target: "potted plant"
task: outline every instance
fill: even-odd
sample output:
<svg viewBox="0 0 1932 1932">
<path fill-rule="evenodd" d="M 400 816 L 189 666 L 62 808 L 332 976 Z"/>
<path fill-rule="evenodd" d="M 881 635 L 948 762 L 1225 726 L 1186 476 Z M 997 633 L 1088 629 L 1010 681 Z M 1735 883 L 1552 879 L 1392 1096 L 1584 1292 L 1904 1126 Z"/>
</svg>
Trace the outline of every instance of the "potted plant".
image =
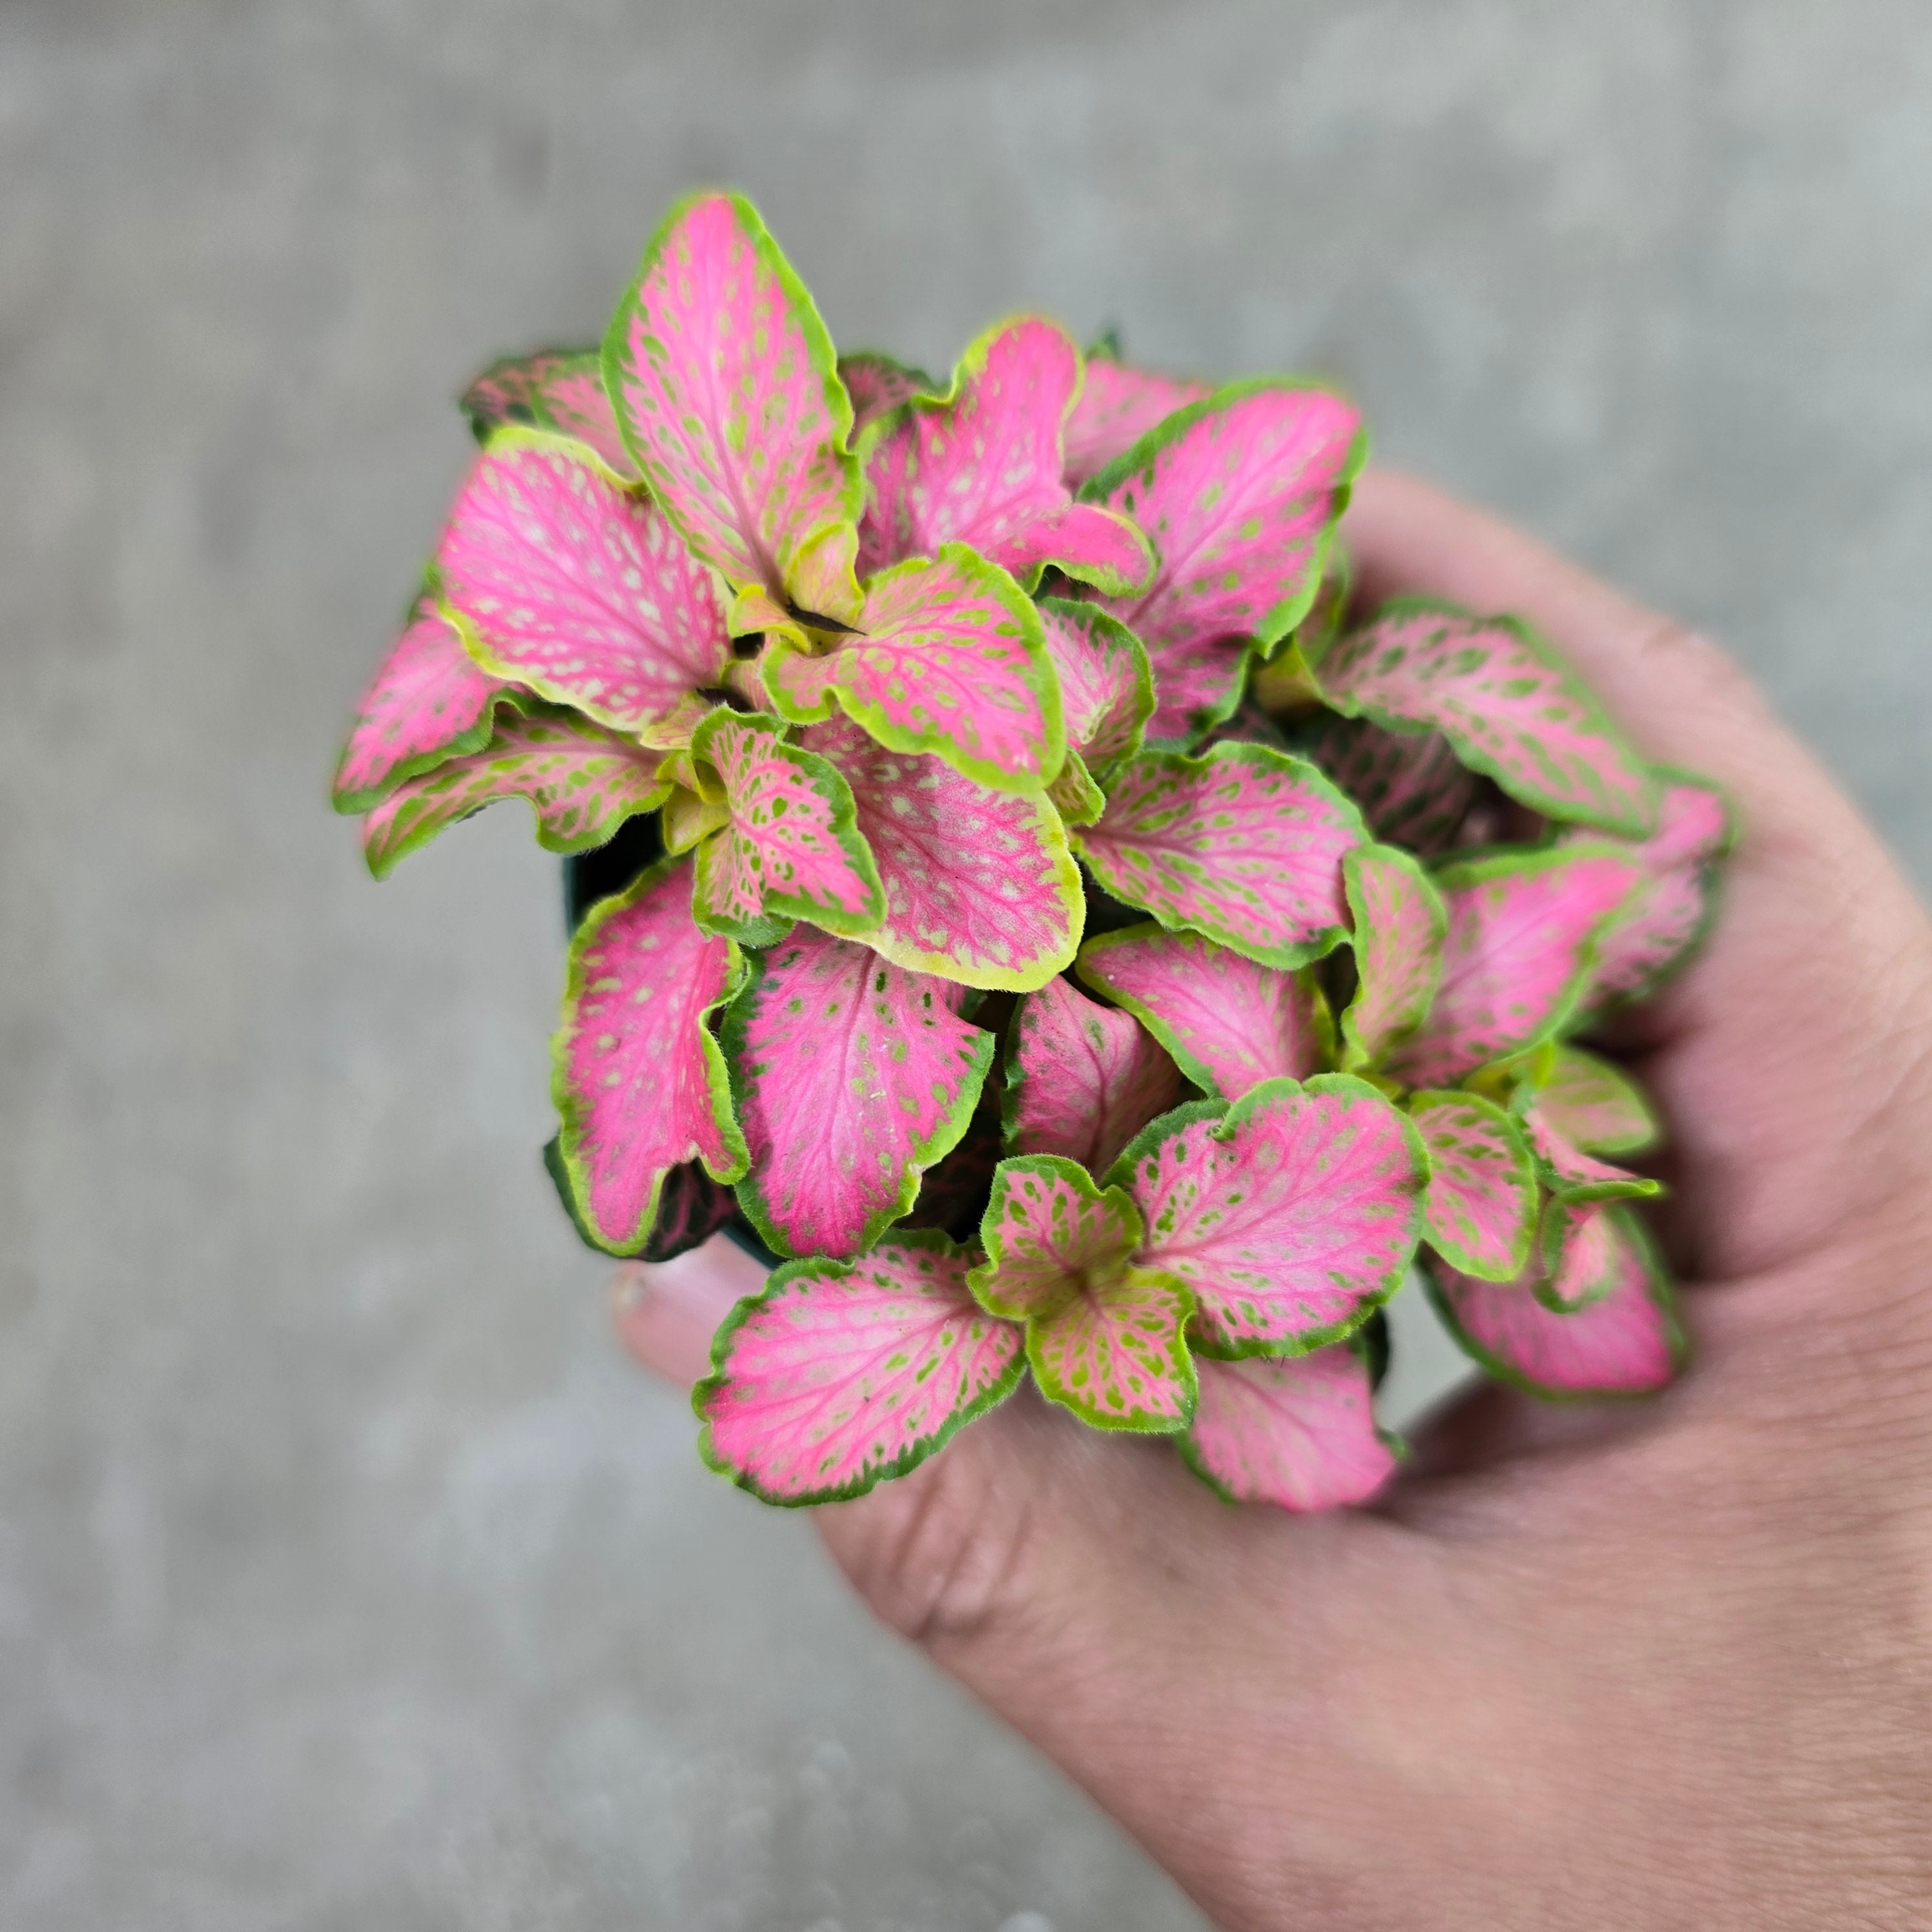
<svg viewBox="0 0 1932 1932">
<path fill-rule="evenodd" d="M 1682 1351 L 1669 1283 L 1633 1204 L 1658 1185 L 1624 1165 L 1660 1132 L 1636 1083 L 1576 1038 L 1676 966 L 1705 929 L 1730 824 L 1712 786 L 1641 760 L 1551 646 L 1512 619 L 1413 602 L 1356 614 L 1334 532 L 1365 452 L 1356 410 L 1319 384 L 1269 378 L 1214 386 L 1152 374 L 1030 315 L 988 329 L 943 383 L 880 354 L 838 356 L 808 295 L 747 201 L 704 193 L 667 216 L 599 347 L 499 362 L 464 397 L 480 444 L 395 646 L 366 692 L 335 782 L 377 876 L 461 817 L 516 795 L 567 866 L 573 935 L 554 1069 L 560 1128 L 546 1159 L 583 1238 L 609 1253 L 663 1258 L 728 1228 L 778 1264 L 723 1325 L 694 1400 L 712 1466 L 774 1503 L 848 1497 L 914 1466 L 1030 1374 L 1042 1394 L 1100 1429 L 1170 1435 L 1191 1467 L 1228 1498 L 1319 1508 L 1371 1494 L 1392 1465 L 1371 1409 L 1382 1305 L 1417 1261 L 1452 1332 L 1487 1371 L 1550 1397 L 1646 1392 L 1670 1379 Z"/>
</svg>

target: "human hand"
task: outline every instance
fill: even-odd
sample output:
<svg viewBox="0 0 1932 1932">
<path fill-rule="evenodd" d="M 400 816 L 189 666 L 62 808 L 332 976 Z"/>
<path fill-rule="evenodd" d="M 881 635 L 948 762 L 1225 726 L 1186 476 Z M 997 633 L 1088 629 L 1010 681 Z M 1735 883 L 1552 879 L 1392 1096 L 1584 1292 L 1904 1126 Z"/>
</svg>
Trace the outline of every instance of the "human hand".
<svg viewBox="0 0 1932 1932">
<path fill-rule="evenodd" d="M 1498 1386 L 1462 1401 L 1423 1435 L 1409 1467 L 1373 1510 L 1304 1518 L 1220 1503 L 1162 1444 L 1100 1438 L 1022 1392 L 906 1478 L 814 1514 L 829 1550 L 869 1604 L 1083 1784 L 1228 1928 L 1821 1928 L 1922 1925 L 1932 1911 L 1932 929 L 1868 828 L 1723 655 L 1492 520 L 1411 479 L 1372 472 L 1346 520 L 1364 604 L 1417 592 L 1525 616 L 1562 647 L 1647 754 L 1716 777 L 1738 806 L 1744 831 L 1710 945 L 1614 1039 L 1658 1101 L 1670 1131 L 1665 1240 L 1681 1274 L 1694 1358 L 1683 1381 L 1651 1402 L 1552 1408 Z M 637 1355 L 680 1384 L 705 1373 L 712 1329 L 761 1279 L 751 1260 L 718 1239 L 668 1265 L 625 1270 L 618 1319 Z"/>
</svg>

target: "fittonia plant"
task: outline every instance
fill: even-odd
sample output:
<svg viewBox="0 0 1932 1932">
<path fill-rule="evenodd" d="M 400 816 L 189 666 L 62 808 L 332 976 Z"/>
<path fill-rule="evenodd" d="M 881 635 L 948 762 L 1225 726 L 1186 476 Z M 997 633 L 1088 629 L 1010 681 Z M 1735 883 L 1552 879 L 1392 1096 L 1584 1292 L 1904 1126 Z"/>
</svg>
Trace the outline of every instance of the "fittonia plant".
<svg viewBox="0 0 1932 1932">
<path fill-rule="evenodd" d="M 747 202 L 705 194 L 671 212 L 598 350 L 544 352 L 493 367 L 465 398 L 481 446 L 393 652 L 367 692 L 336 782 L 378 875 L 456 819 L 513 794 L 530 800 L 547 849 L 598 855 L 609 890 L 577 926 L 554 1064 L 560 1132 L 545 1156 L 583 1237 L 610 1253 L 665 1258 L 728 1226 L 783 1263 L 726 1321 L 694 1400 L 710 1463 L 773 1502 L 848 1497 L 916 1465 L 1030 1375 L 1042 1395 L 1098 1429 L 1161 1434 L 1222 1494 L 1306 1510 L 1364 1498 L 1393 1466 L 1371 1408 L 1382 1306 L 1417 1259 L 1452 1330 L 1490 1372 L 1550 1396 L 1654 1390 L 1680 1358 L 1670 1288 L 1630 1204 L 1656 1186 L 1618 1164 L 1658 1134 L 1630 1076 L 1573 1042 L 1609 1006 L 1644 994 L 1701 934 L 1728 826 L 1711 788 L 1643 762 L 1550 647 L 1514 620 L 1405 602 L 1353 628 L 1335 529 L 1364 451 L 1357 412 L 1325 388 L 1270 379 L 1212 388 L 1143 373 L 1030 316 L 980 337 L 945 386 L 878 354 L 838 358 L 810 298 Z"/>
</svg>

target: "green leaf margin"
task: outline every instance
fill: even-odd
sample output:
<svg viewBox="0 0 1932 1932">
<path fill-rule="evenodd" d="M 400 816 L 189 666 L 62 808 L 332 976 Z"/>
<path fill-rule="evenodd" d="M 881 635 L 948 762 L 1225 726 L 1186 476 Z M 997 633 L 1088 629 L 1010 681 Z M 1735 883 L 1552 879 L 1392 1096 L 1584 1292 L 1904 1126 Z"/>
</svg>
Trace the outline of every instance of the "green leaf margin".
<svg viewBox="0 0 1932 1932">
<path fill-rule="evenodd" d="M 1225 1095 L 1206 1064 L 1182 1044 L 1179 1031 L 1143 1000 L 1115 987 L 1106 978 L 1103 968 L 1090 962 L 1118 946 L 1142 943 L 1157 934 L 1200 938 L 1210 945 L 1220 944 L 1203 934 L 1168 928 L 1153 920 L 1094 934 L 1082 944 L 1072 968 L 1081 982 L 1138 1020 L 1175 1062 L 1186 1078 L 1208 1097 L 1231 1102 L 1244 1096 Z M 1318 1060 L 1331 1067 L 1336 1056 L 1336 1022 L 1316 966 L 1291 969 L 1300 992 L 1309 999 Z"/>
<path fill-rule="evenodd" d="M 1015 1390 L 1028 1369 L 1024 1350 L 1017 1350 L 1007 1367 L 988 1390 L 956 1410 L 927 1442 L 915 1445 L 863 1480 L 799 1496 L 778 1495 L 763 1489 L 749 1473 L 731 1468 L 714 1450 L 706 1403 L 727 1385 L 730 1343 L 749 1316 L 790 1282 L 807 1274 L 820 1273 L 841 1279 L 875 1251 L 868 1248 L 866 1254 L 847 1262 L 812 1256 L 786 1261 L 770 1274 L 759 1292 L 739 1299 L 713 1334 L 710 1356 L 712 1372 L 693 1386 L 691 1398 L 693 1411 L 701 1424 L 698 1450 L 706 1466 L 766 1504 L 782 1508 L 802 1508 L 851 1499 L 868 1492 L 879 1484 L 904 1475 L 945 1447 L 960 1430 L 1002 1403 Z M 957 1256 L 964 1251 L 938 1230 L 901 1229 L 888 1237 L 890 1243 Z"/>
<path fill-rule="evenodd" d="M 1105 1184 L 1131 1188 L 1133 1165 L 1162 1141 L 1192 1125 L 1205 1124 L 1212 1138 L 1225 1144 L 1258 1108 L 1298 1092 L 1371 1097 L 1397 1120 L 1422 1184 L 1414 1191 L 1400 1258 L 1346 1320 L 1280 1342 L 1250 1341 L 1228 1348 L 1208 1342 L 1194 1329 L 1188 1338 L 1194 1352 L 1210 1359 L 1230 1360 L 1259 1356 L 1295 1358 L 1348 1338 L 1360 1329 L 1400 1288 L 1418 1252 L 1430 1166 L 1426 1150 L 1413 1122 L 1378 1088 L 1354 1075 L 1326 1072 L 1298 1082 L 1280 1076 L 1258 1083 L 1234 1103 L 1216 1100 L 1184 1103 L 1148 1124 L 1122 1150 L 1105 1178 Z M 1150 1260 L 1158 1266 L 1158 1236 L 1150 1229 L 1148 1243 Z"/>
<path fill-rule="evenodd" d="M 806 343 L 809 368 L 820 380 L 827 418 L 827 437 L 836 458 L 844 469 L 844 519 L 800 533 L 792 544 L 794 560 L 809 552 L 837 531 L 850 529 L 855 550 L 857 522 L 865 503 L 863 466 L 850 446 L 854 412 L 838 368 L 837 350 L 812 296 L 767 229 L 757 207 L 742 193 L 724 191 L 741 233 L 748 240 L 761 265 L 775 277 L 796 315 Z M 671 233 L 694 206 L 720 197 L 716 189 L 700 189 L 680 198 L 662 219 L 614 311 L 601 346 L 601 367 L 620 436 L 651 494 L 695 556 L 710 562 L 677 507 L 642 454 L 625 401 L 622 372 L 626 362 L 628 326 L 643 281 L 655 266 Z"/>
<path fill-rule="evenodd" d="M 1460 1348 L 1495 1379 L 1549 1403 L 1567 1405 L 1590 1400 L 1636 1403 L 1652 1400 L 1664 1392 L 1663 1388 L 1647 1390 L 1556 1390 L 1540 1384 L 1504 1363 L 1472 1339 L 1460 1326 L 1425 1256 L 1419 1269 L 1426 1294 L 1438 1318 Z M 1612 1206 L 1604 1211 L 1616 1217 L 1622 1231 L 1636 1247 L 1645 1274 L 1646 1292 L 1664 1316 L 1673 1376 L 1681 1372 L 1690 1358 L 1690 1344 L 1679 1316 L 1678 1298 L 1651 1234 L 1638 1217 L 1628 1209 Z"/>
<path fill-rule="evenodd" d="M 671 791 L 669 781 L 659 778 L 656 791 L 644 802 L 627 806 L 573 837 L 560 837 L 548 831 L 536 802 L 513 790 L 485 800 L 450 819 L 422 821 L 383 848 L 380 856 L 365 844 L 363 856 L 372 878 L 386 880 L 404 860 L 436 840 L 441 834 L 494 806 L 523 797 L 532 814 L 536 842 L 543 850 L 566 856 L 607 844 L 628 820 L 657 812 Z M 531 718 L 589 722 L 596 730 L 610 730 L 569 708 L 524 697 L 509 707 Z M 490 738 L 474 752 L 451 754 L 417 776 L 431 777 L 457 757 L 472 757 L 487 752 L 495 738 L 494 707 Z"/>
<path fill-rule="evenodd" d="M 1442 1239 L 1431 1231 L 1427 1210 L 1428 1190 L 1425 1190 L 1423 1240 L 1457 1270 L 1477 1279 L 1502 1282 L 1515 1279 L 1528 1264 L 1540 1225 L 1541 1167 L 1519 1124 L 1503 1108 L 1485 1096 L 1466 1090 L 1418 1090 L 1408 1096 L 1406 1107 L 1411 1118 L 1450 1106 L 1472 1108 L 1492 1117 L 1508 1149 L 1510 1172 L 1524 1208 L 1510 1249 L 1510 1263 L 1501 1271 L 1474 1264 L 1474 1258 L 1458 1244 Z M 1433 1160 L 1432 1156 L 1430 1186 L 1433 1186 Z"/>
<path fill-rule="evenodd" d="M 773 710 L 788 724 L 806 725 L 830 717 L 834 703 L 878 742 L 901 753 L 934 754 L 964 776 L 998 791 L 1043 792 L 1060 772 L 1066 749 L 1058 683 L 1036 605 L 1008 572 L 965 544 L 949 542 L 940 545 L 938 560 L 913 556 L 889 566 L 868 580 L 867 592 L 896 575 L 927 569 L 936 562 L 952 564 L 980 582 L 1016 622 L 1028 670 L 1021 681 L 1038 700 L 1045 728 L 1039 776 L 1014 773 L 989 760 L 968 754 L 950 734 L 940 729 L 922 732 L 901 729 L 878 706 L 866 702 L 840 681 L 836 670 L 824 694 L 814 704 L 794 700 L 783 689 L 781 680 L 784 660 L 803 655 L 797 629 L 768 632 L 765 682 Z M 862 648 L 868 640 L 862 630 L 851 634 L 850 645 Z M 849 640 L 842 638 L 826 656 L 836 662 Z"/>
<path fill-rule="evenodd" d="M 1318 379 L 1259 376 L 1229 383 L 1171 413 L 1082 487 L 1077 501 L 1100 503 L 1139 471 L 1150 481 L 1155 459 L 1202 420 L 1252 394 L 1270 392 L 1325 394 L 1354 406 L 1352 400 L 1338 386 Z M 1270 608 L 1249 637 L 1264 657 L 1308 615 L 1320 591 L 1340 521 L 1352 498 L 1353 487 L 1367 459 L 1368 435 L 1358 419 L 1358 428 L 1330 494 L 1329 514 L 1315 544 L 1303 590 Z"/>
<path fill-rule="evenodd" d="M 1357 848 L 1345 854 L 1342 861 L 1343 886 L 1354 928 L 1351 941 L 1358 962 L 1358 987 L 1341 1018 L 1342 1067 L 1352 1072 L 1370 1066 L 1417 1031 L 1426 1021 L 1439 989 L 1448 913 L 1438 889 L 1416 856 L 1403 848 L 1378 842 Z M 1434 934 L 1436 960 L 1427 998 L 1412 1025 L 1383 1043 L 1379 1055 L 1364 1044 L 1354 1022 L 1354 1010 L 1360 996 L 1360 962 L 1364 934 L 1368 924 L 1364 896 L 1359 886 L 1359 868 L 1364 853 L 1373 853 L 1378 859 L 1393 860 L 1418 890 Z"/>
<path fill-rule="evenodd" d="M 1654 767 L 1639 754 L 1622 730 L 1609 716 L 1593 690 L 1557 647 L 1521 619 L 1509 614 L 1484 616 L 1450 600 L 1415 596 L 1392 599 L 1377 608 L 1372 624 L 1396 616 L 1434 615 L 1507 630 L 1557 676 L 1606 741 L 1648 781 L 1652 806 L 1648 820 L 1634 820 L 1619 813 L 1590 811 L 1518 780 L 1456 726 L 1438 719 L 1415 720 L 1386 707 L 1338 694 L 1321 684 L 1322 702 L 1343 716 L 1363 718 L 1400 736 L 1420 736 L 1435 731 L 1447 739 L 1462 765 L 1490 777 L 1507 795 L 1552 820 L 1586 826 L 1628 838 L 1641 839 L 1655 830 L 1657 790 Z"/>
<path fill-rule="evenodd" d="M 955 1106 L 924 1142 L 914 1142 L 901 1176 L 895 1200 L 867 1216 L 858 1244 L 860 1256 L 870 1252 L 887 1228 L 910 1212 L 916 1202 L 923 1174 L 953 1150 L 968 1130 L 998 1051 L 996 1035 L 970 1024 L 965 1011 L 958 1016 L 977 1035 L 973 1066 L 967 1071 Z M 757 998 L 767 977 L 769 950 L 751 955 L 748 975 L 724 1012 L 718 1029 L 734 1112 L 750 1089 L 744 1063 L 746 1051 L 745 1034 Z M 747 1155 L 745 1171 L 733 1177 L 740 1208 L 771 1252 L 784 1258 L 799 1258 L 771 1217 L 760 1180 Z M 905 971 L 881 956 L 874 955 L 882 963 Z"/>
<path fill-rule="evenodd" d="M 1038 607 L 1076 625 L 1091 638 L 1096 632 L 1128 649 L 1134 674 L 1134 720 L 1131 742 L 1120 754 L 1088 768 L 1096 781 L 1103 782 L 1129 759 L 1138 754 L 1144 742 L 1145 731 L 1159 703 L 1152 669 L 1144 646 L 1132 630 L 1097 604 L 1055 596 L 1039 598 Z M 1078 748 L 1068 740 L 1070 757 Z"/>
<path fill-rule="evenodd" d="M 1349 939 L 1349 926 L 1340 923 L 1319 929 L 1315 938 L 1298 944 L 1261 947 L 1197 919 L 1191 920 L 1134 897 L 1116 884 L 1106 862 L 1088 849 L 1078 829 L 1070 829 L 1070 837 L 1076 851 L 1101 888 L 1118 902 L 1144 913 L 1168 932 L 1196 933 L 1257 964 L 1292 971 L 1325 957 Z M 1279 752 L 1268 746 L 1230 740 L 1214 745 L 1199 757 L 1166 749 L 1146 750 L 1136 755 L 1140 761 L 1206 767 L 1213 765 L 1287 764 L 1296 766 L 1316 794 L 1338 809 L 1344 826 L 1359 833 L 1358 844 L 1374 843 L 1358 808 L 1310 761 L 1295 754 Z"/>
<path fill-rule="evenodd" d="M 728 920 L 707 910 L 709 863 L 730 823 L 697 841 L 692 918 L 699 928 L 753 946 L 768 946 L 801 920 L 844 938 L 862 938 L 875 931 L 886 910 L 885 897 L 871 847 L 857 828 L 856 805 L 848 781 L 829 760 L 787 741 L 788 728 L 782 720 L 764 713 L 740 713 L 721 706 L 705 717 L 694 733 L 689 751 L 695 767 L 706 765 L 710 744 L 728 722 L 769 740 L 768 753 L 801 771 L 830 810 L 830 830 L 840 850 L 871 890 L 868 910 L 850 915 L 794 894 L 765 887 L 763 895 L 764 916 L 746 921 Z M 716 766 L 694 774 L 708 778 Z"/>
<path fill-rule="evenodd" d="M 1378 1352 L 1367 1322 L 1338 1345 L 1347 1346 L 1370 1369 L 1371 1419 L 1376 1435 L 1398 1464 L 1407 1460 L 1411 1454 L 1408 1442 L 1400 1433 L 1387 1428 L 1375 1417 L 1372 1406 L 1375 1389 L 1385 1368 L 1387 1350 L 1385 1337 Z M 1234 1507 L 1252 1506 L 1235 1495 L 1212 1473 L 1199 1454 L 1191 1428 L 1174 1438 L 1174 1447 L 1188 1469 L 1222 1502 Z M 1252 1359 L 1284 1359 L 1278 1358 L 1249 1358 Z"/>
<path fill-rule="evenodd" d="M 625 890 L 598 900 L 586 914 L 571 939 L 560 1024 L 551 1039 L 552 1098 L 561 1123 L 556 1144 L 580 1227 L 590 1228 L 598 1247 L 618 1256 L 634 1253 L 647 1240 L 656 1221 L 665 1168 L 656 1176 L 638 1224 L 631 1235 L 614 1243 L 596 1232 L 596 1222 L 585 1206 L 589 1191 L 578 1145 L 584 1113 L 568 1082 L 568 1046 L 574 1030 L 577 1004 L 585 990 L 584 957 L 590 945 L 605 922 L 633 906 L 687 859 L 668 856 L 644 870 Z M 714 1124 L 732 1160 L 724 1172 L 704 1161 L 706 1172 L 722 1185 L 736 1184 L 745 1174 L 748 1161 L 725 1059 L 710 1024 L 712 1016 L 730 1007 L 742 992 L 747 970 L 744 954 L 728 939 L 728 968 L 722 991 L 696 1016 Z"/>
</svg>

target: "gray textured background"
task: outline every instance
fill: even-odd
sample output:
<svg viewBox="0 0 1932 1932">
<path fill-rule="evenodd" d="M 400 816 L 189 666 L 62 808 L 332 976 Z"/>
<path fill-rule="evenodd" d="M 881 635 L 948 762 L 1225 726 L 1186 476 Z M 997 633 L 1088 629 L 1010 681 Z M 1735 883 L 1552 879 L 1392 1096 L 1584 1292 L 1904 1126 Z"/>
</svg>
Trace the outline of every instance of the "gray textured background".
<svg viewBox="0 0 1932 1932">
<path fill-rule="evenodd" d="M 1365 399 L 1384 452 L 1480 494 L 1734 642 L 1880 820 L 1922 882 L 1932 874 L 1925 605 L 1932 494 L 1932 11 L 1919 0 L 1766 4 L 992 0 L 984 7 L 340 0 L 328 5 L 0 0 L 0 1924 L 28 1929 L 746 1928 L 1148 1932 L 1197 1922 L 1084 1801 L 854 1612 L 800 1520 L 764 1514 L 698 1468 L 683 1403 L 630 1374 L 607 1339 L 602 1271 L 567 1234 L 537 1166 L 560 951 L 555 874 L 512 810 L 465 828 L 378 890 L 322 796 L 337 736 L 467 455 L 451 394 L 494 352 L 598 331 L 664 202 L 692 181 L 727 176 L 756 194 L 844 342 L 884 342 L 940 366 L 986 318 L 1038 304 L 1180 368 L 1329 368 Z"/>
</svg>

